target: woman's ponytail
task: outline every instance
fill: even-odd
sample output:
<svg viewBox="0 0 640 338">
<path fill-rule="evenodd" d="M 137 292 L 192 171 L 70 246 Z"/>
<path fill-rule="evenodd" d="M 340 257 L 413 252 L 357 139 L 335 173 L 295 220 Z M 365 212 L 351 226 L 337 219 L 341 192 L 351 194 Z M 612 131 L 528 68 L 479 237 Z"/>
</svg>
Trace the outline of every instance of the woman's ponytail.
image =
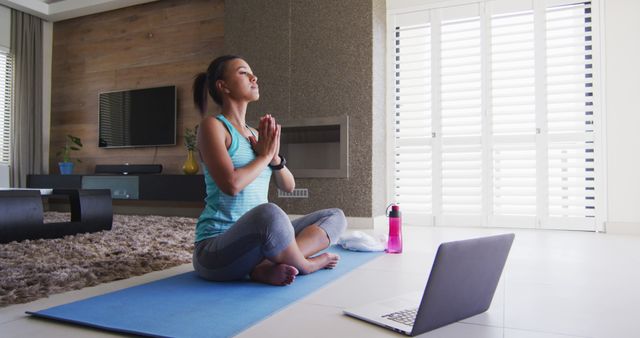
<svg viewBox="0 0 640 338">
<path fill-rule="evenodd" d="M 207 73 L 202 72 L 197 74 L 194 81 L 193 86 L 193 100 L 201 115 L 204 116 L 207 111 L 207 98 L 208 88 Z"/>
</svg>

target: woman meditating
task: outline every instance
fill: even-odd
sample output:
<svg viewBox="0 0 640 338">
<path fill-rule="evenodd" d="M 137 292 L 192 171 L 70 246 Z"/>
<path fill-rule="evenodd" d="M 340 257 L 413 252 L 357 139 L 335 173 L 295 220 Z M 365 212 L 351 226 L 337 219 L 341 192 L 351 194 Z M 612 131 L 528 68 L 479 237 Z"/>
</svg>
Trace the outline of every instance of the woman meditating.
<svg viewBox="0 0 640 338">
<path fill-rule="evenodd" d="M 240 279 L 247 277 L 259 282 L 275 285 L 287 285 L 292 283 L 298 274 L 308 274 L 324 268 L 329 269 L 335 267 L 339 260 L 339 256 L 331 253 L 316 254 L 336 242 L 346 227 L 346 218 L 340 209 L 326 209 L 317 211 L 292 221 L 283 210 L 276 205 L 267 201 L 269 182 L 273 174 L 278 189 L 288 192 L 294 191 L 295 183 L 292 173 L 287 169 L 285 160 L 279 153 L 281 128 L 270 114 L 261 117 L 257 131 L 246 124 L 246 110 L 249 103 L 259 99 L 257 78 L 245 60 L 234 55 L 224 55 L 213 60 L 206 72 L 197 75 L 193 87 L 193 97 L 202 117 L 198 131 L 198 148 L 203 162 L 206 187 L 205 207 L 197 223 L 193 264 L 196 272 L 203 278 L 216 281 L 224 281 Z M 215 116 L 207 114 L 207 94 L 221 107 L 221 114 Z"/>
</svg>

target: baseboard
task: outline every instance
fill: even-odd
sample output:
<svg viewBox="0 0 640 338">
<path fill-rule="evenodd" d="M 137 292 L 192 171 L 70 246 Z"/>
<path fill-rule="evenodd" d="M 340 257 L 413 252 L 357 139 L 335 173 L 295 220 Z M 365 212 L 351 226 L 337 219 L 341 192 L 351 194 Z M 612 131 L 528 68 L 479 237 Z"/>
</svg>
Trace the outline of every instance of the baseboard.
<svg viewBox="0 0 640 338">
<path fill-rule="evenodd" d="M 386 216 L 377 216 L 375 217 L 347 217 L 348 229 L 372 229 L 380 227 L 386 224 Z M 292 220 L 304 215 L 289 215 L 289 218 Z"/>
<path fill-rule="evenodd" d="M 640 223 L 634 222 L 606 222 L 605 227 L 607 234 L 622 235 L 640 235 Z"/>
</svg>

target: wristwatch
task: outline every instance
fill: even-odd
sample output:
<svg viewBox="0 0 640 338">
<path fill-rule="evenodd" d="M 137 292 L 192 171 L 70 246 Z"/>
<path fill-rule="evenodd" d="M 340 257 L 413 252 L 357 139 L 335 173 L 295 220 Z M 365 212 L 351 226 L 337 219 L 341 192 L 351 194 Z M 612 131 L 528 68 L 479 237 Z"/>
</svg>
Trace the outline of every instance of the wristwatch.
<svg viewBox="0 0 640 338">
<path fill-rule="evenodd" d="M 276 165 L 267 165 L 273 170 L 280 170 L 284 168 L 286 164 L 286 160 L 282 155 L 278 154 L 279 157 L 281 161 L 280 164 Z"/>
</svg>

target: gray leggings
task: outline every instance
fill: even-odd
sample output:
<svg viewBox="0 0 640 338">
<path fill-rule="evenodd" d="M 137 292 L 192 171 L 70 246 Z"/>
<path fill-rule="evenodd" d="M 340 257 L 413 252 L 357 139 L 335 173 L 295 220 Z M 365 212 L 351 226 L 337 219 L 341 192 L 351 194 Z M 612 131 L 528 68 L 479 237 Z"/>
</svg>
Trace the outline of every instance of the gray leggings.
<svg viewBox="0 0 640 338">
<path fill-rule="evenodd" d="M 331 244 L 335 244 L 347 225 L 346 219 L 342 210 L 336 208 L 320 210 L 291 221 L 283 210 L 273 203 L 264 203 L 250 210 L 241 217 L 225 232 L 215 237 L 206 239 L 196 243 L 193 256 L 193 265 L 196 272 L 202 277 L 209 280 L 220 281 L 237 280 L 245 277 L 252 271 L 254 267 L 265 259 L 275 257 L 295 240 L 295 236 L 309 225 L 316 224 L 325 231 Z"/>
</svg>

